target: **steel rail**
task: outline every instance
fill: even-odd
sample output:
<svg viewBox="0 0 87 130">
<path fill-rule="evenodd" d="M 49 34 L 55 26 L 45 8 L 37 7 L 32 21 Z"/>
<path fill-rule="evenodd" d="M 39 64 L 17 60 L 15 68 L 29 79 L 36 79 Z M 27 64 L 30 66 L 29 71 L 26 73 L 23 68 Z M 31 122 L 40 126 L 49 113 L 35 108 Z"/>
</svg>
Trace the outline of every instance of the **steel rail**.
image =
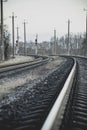
<svg viewBox="0 0 87 130">
<path fill-rule="evenodd" d="M 72 69 L 63 87 L 63 88 L 60 93 L 53 106 L 49 114 L 42 127 L 41 130 L 59 130 L 63 117 L 64 112 L 69 96 L 70 90 L 71 90 L 75 75 L 76 71 L 76 61 L 75 61 Z"/>
<path fill-rule="evenodd" d="M 6 67 L 17 65 L 19 65 L 27 63 L 31 63 L 35 61 L 41 60 L 43 58 L 40 57 L 31 61 L 24 61 L 16 63 L 12 63 L 0 65 L 0 69 Z"/>
</svg>

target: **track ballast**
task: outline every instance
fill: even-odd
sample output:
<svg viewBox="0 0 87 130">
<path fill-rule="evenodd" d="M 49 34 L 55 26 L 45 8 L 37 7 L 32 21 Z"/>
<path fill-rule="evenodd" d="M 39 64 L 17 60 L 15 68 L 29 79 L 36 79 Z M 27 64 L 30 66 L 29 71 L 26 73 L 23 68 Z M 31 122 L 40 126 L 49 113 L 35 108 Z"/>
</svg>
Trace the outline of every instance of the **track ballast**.
<svg viewBox="0 0 87 130">
<path fill-rule="evenodd" d="M 73 59 L 69 58 L 68 59 L 63 65 L 50 75 L 43 81 L 32 88 L 31 91 L 29 90 L 20 97 L 19 100 L 15 100 L 15 101 L 8 104 L 5 104 L 0 107 L 0 127 L 3 130 L 37 130 L 35 129 L 40 130 L 48 114 L 60 92 L 68 75 L 70 72 L 74 63 Z M 25 88 L 27 87 L 25 86 L 24 86 Z"/>
</svg>

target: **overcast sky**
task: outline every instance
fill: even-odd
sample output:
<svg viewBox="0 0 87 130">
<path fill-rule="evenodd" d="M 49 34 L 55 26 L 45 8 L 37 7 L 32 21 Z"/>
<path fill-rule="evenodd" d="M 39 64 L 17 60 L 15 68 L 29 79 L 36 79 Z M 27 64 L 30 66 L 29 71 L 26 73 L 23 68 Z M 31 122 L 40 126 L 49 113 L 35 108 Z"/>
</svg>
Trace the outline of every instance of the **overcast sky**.
<svg viewBox="0 0 87 130">
<path fill-rule="evenodd" d="M 57 34 L 58 38 L 59 36 L 67 33 L 67 22 L 69 18 L 71 20 L 70 29 L 70 30 L 72 33 L 85 32 L 85 19 L 86 13 L 82 9 L 87 7 L 87 0 L 8 0 L 8 2 L 4 2 L 4 19 L 5 17 L 4 23 L 7 24 L 10 32 L 11 34 L 11 29 L 12 25 L 11 24 L 11 19 L 8 17 L 12 15 L 12 12 L 14 12 L 17 17 L 15 20 L 15 39 L 16 37 L 16 27 L 18 24 L 19 28 L 20 40 L 23 40 L 23 22 L 25 18 L 28 23 L 26 24 L 27 30 L 26 29 L 27 35 L 27 41 L 31 40 L 34 41 L 36 33 L 38 34 L 38 37 L 39 41 L 47 40 L 51 40 L 50 39 L 53 34 L 54 27 L 55 28 L 57 32 Z"/>
</svg>

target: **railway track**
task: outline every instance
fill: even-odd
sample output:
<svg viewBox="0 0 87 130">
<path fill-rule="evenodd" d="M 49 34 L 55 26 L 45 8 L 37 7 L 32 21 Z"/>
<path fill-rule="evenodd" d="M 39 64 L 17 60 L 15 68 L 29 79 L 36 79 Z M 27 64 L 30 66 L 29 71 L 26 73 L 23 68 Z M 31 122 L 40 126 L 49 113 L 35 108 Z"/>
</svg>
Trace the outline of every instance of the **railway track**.
<svg viewBox="0 0 87 130">
<path fill-rule="evenodd" d="M 87 130 L 87 60 L 86 58 L 74 57 L 74 59 L 69 57 L 67 57 L 67 61 L 63 64 L 50 75 L 45 79 L 39 83 L 34 86 L 30 91 L 30 89 L 25 92 L 18 100 L 13 100 L 15 101 L 2 105 L 0 103 L 0 129 L 5 130 Z"/>
<path fill-rule="evenodd" d="M 67 58 L 66 62 L 59 67 L 61 68 L 56 68 L 56 70 L 43 81 L 37 84 L 30 90 L 30 89 L 25 92 L 18 100 L 15 100 L 12 102 L 1 105 L 3 104 L 0 104 L 0 128 L 2 128 L 2 130 L 39 130 L 49 130 L 45 124 L 46 119 L 50 113 L 51 110 L 56 100 L 59 96 L 62 91 L 63 88 L 67 88 L 68 90 L 68 87 L 64 87 L 64 86 L 66 79 L 67 79 L 69 74 L 73 77 L 75 77 L 74 76 L 70 70 L 74 71 L 76 64 L 72 58 Z M 70 82 L 70 81 L 68 81 L 68 83 L 71 87 Z M 53 123 L 51 121 L 51 124 L 53 124 L 54 124 L 54 120 Z M 66 96 L 65 100 L 66 100 L 68 96 Z M 54 127 L 51 125 L 52 128 Z M 65 86 L 69 86 L 67 85 L 65 85 Z M 69 91 L 68 94 L 69 96 Z M 53 119 L 56 120 L 55 118 Z M 49 128 L 51 129 L 50 126 Z M 72 69 L 73 67 L 73 70 Z M 72 81 L 73 83 L 73 80 Z M 25 87 L 26 89 L 26 86 Z M 63 100 L 63 97 L 62 98 Z M 62 104 L 62 101 L 61 102 Z"/>
<path fill-rule="evenodd" d="M 67 83 L 69 83 L 67 80 L 57 100 L 52 109 L 43 126 L 41 130 L 74 130 L 87 130 L 87 59 L 82 57 L 75 57 L 76 61 L 77 62 L 72 71 L 72 75 L 70 79 L 70 84 Z M 71 79 L 73 79 L 73 82 L 72 81 Z M 73 75 L 73 78 L 72 77 Z"/>
<path fill-rule="evenodd" d="M 82 57 L 73 57 L 76 59 L 77 65 L 73 66 L 76 68 L 73 68 L 73 73 L 72 71 L 74 77 L 72 78 L 72 75 L 70 79 L 73 79 L 73 83 L 74 84 L 70 85 L 72 82 L 72 80 L 71 80 L 69 85 L 68 82 L 66 82 L 55 104 L 52 109 L 43 126 L 41 130 L 73 130 L 87 130 L 87 59 Z M 66 91 L 63 91 L 64 87 L 67 88 Z M 71 86 L 71 88 L 69 87 Z M 69 89 L 70 88 L 70 91 Z"/>
<path fill-rule="evenodd" d="M 52 108 L 44 124 L 41 129 L 42 130 L 46 130 L 44 129 L 49 130 L 60 130 L 60 128 L 63 124 L 63 120 L 66 107 L 69 97 L 70 93 L 71 90 L 76 78 L 77 65 L 76 60 L 74 60 L 74 64 L 65 82 L 62 89 L 55 102 L 53 107 Z M 70 128 L 69 130 L 71 130 Z"/>
<path fill-rule="evenodd" d="M 39 66 L 48 62 L 49 60 L 49 58 L 47 57 L 40 57 L 38 58 L 37 58 L 33 61 L 28 61 L 20 63 L 14 63 L 6 65 L 4 65 L 0 66 L 0 73 L 12 71 L 17 70 L 18 71 L 19 70 L 20 71 L 26 69 L 31 69 L 31 68 Z"/>
<path fill-rule="evenodd" d="M 60 130 L 87 130 L 87 59 L 85 58 L 76 58 L 78 63 L 77 75 L 75 84 L 74 85 L 71 90 L 67 104 L 67 106 L 65 110 L 63 121 L 61 125 Z"/>
</svg>

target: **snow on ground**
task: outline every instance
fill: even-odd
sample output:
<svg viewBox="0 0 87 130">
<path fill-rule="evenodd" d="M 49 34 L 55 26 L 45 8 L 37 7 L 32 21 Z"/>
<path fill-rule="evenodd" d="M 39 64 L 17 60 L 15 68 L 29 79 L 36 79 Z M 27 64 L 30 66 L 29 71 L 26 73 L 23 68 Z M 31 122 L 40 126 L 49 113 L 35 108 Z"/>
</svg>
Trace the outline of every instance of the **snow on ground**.
<svg viewBox="0 0 87 130">
<path fill-rule="evenodd" d="M 16 55 L 15 58 L 12 58 L 6 61 L 2 61 L 0 64 L 0 66 L 5 65 L 11 64 L 20 63 L 28 61 L 33 61 L 34 59 L 34 57 L 26 56 L 20 56 Z"/>
<path fill-rule="evenodd" d="M 9 77 L 10 76 L 6 77 L 5 77 L 1 79 L 0 80 L 0 95 L 11 92 L 11 90 L 19 86 L 21 86 L 26 83 L 31 83 L 29 84 L 33 83 L 37 83 L 37 80 L 41 81 L 43 79 L 49 74 L 53 72 L 60 64 L 64 62 L 64 59 L 62 59 L 58 57 L 58 59 L 56 59 L 52 61 L 51 61 L 47 64 L 32 70 L 25 70 L 24 72 L 20 72 L 20 74 L 13 75 Z"/>
</svg>

